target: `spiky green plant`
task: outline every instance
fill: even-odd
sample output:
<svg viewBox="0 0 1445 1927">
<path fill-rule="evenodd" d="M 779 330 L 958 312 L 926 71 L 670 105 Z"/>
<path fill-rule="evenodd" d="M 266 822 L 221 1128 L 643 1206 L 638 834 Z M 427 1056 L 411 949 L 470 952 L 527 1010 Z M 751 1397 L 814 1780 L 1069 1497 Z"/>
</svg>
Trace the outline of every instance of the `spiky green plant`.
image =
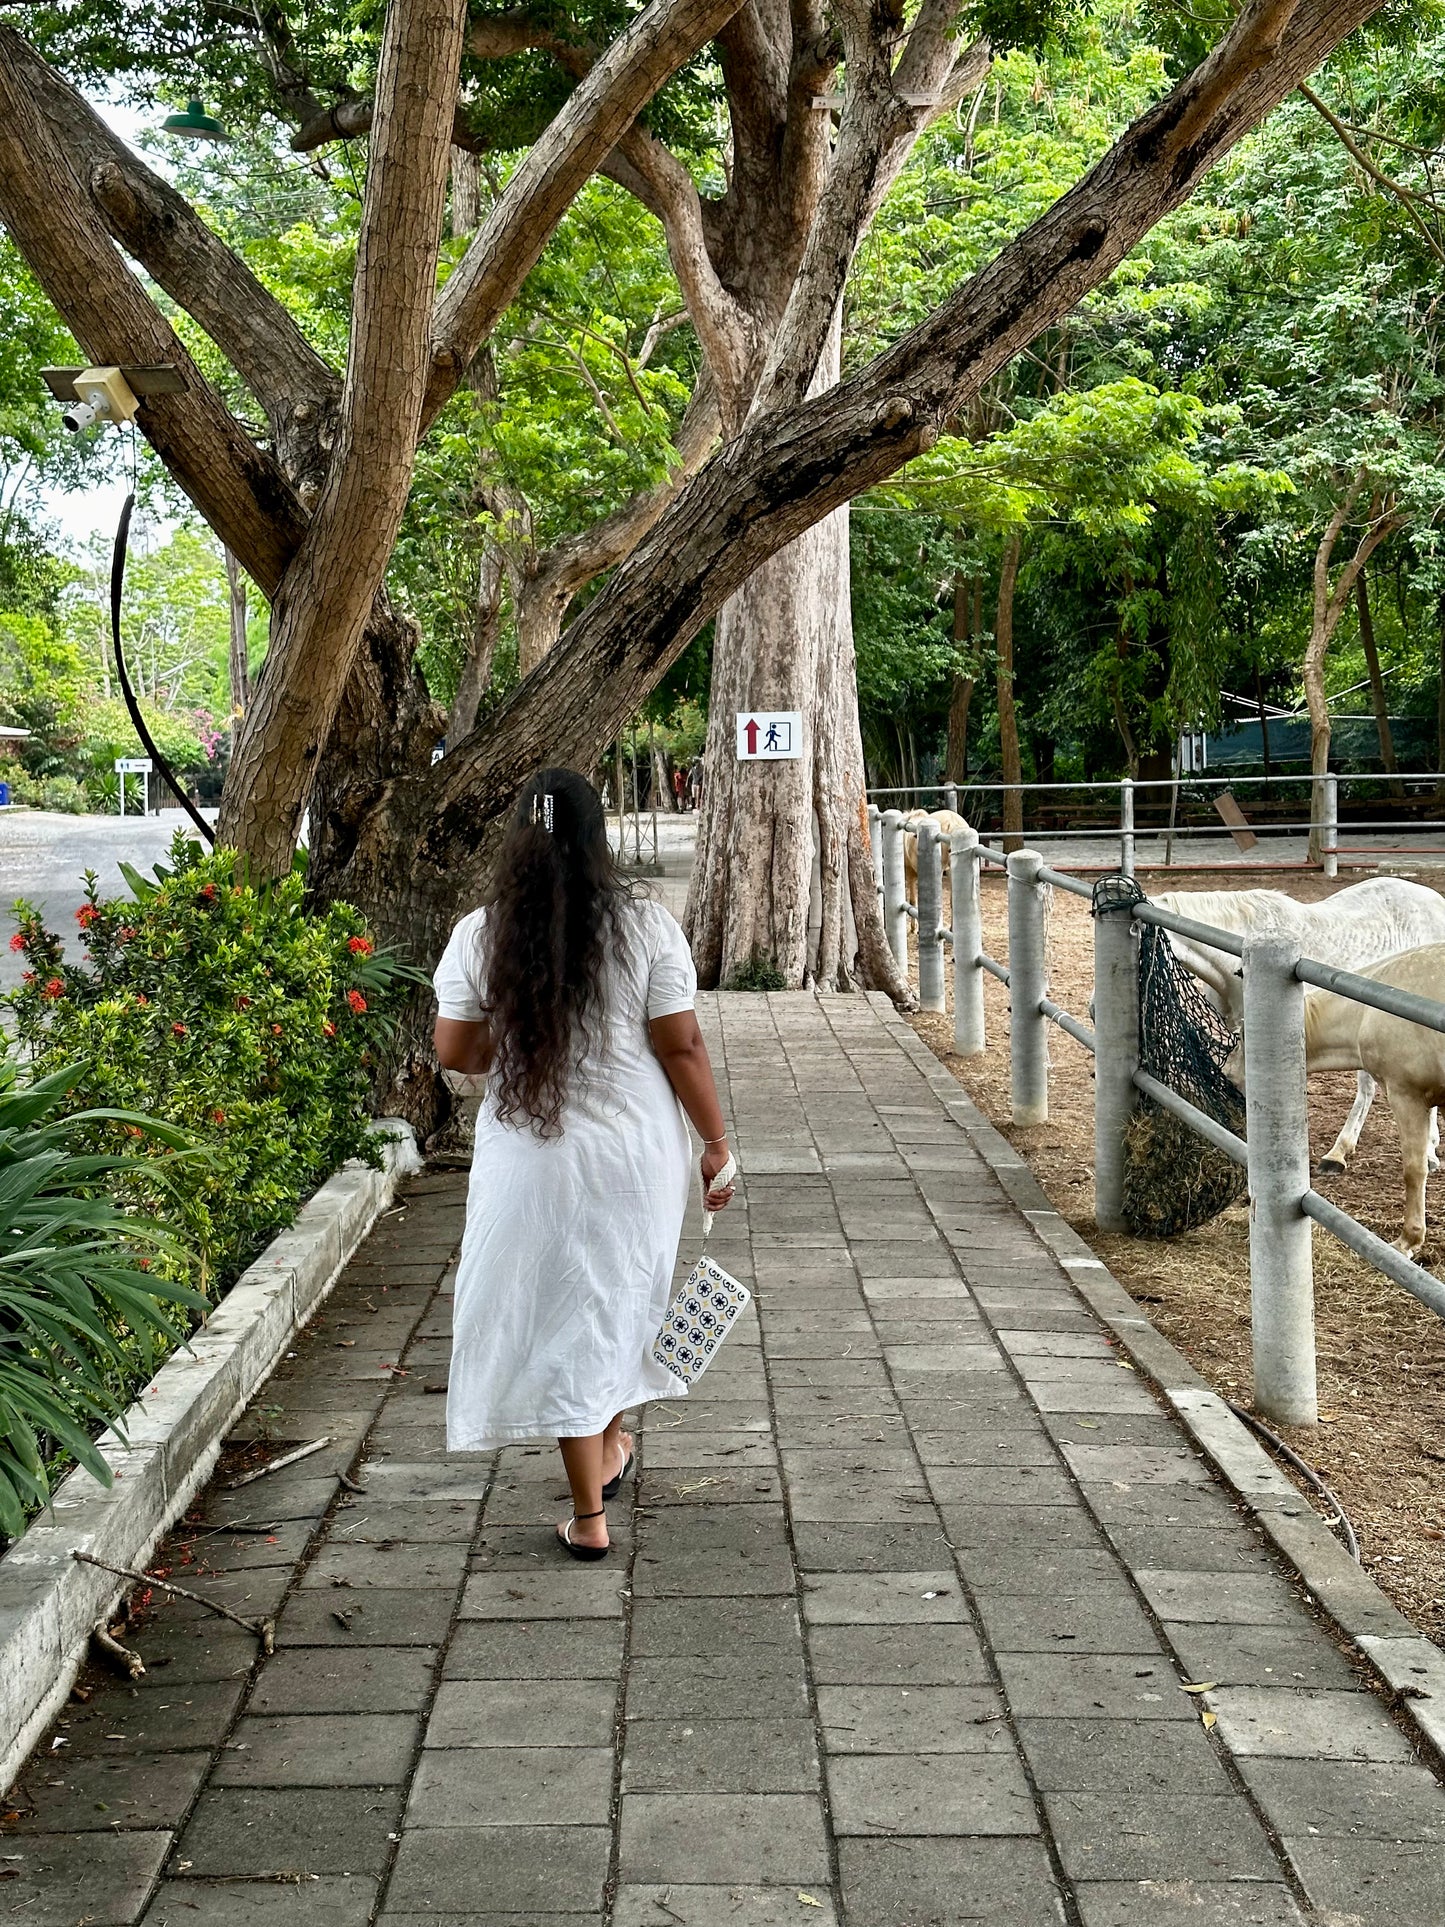
<svg viewBox="0 0 1445 1927">
<path fill-rule="evenodd" d="M 120 1210 L 105 1193 L 139 1161 L 136 1152 L 103 1153 L 89 1148 L 97 1127 L 112 1127 L 145 1143 L 148 1163 L 160 1154 L 187 1155 L 183 1133 L 140 1114 L 104 1108 L 56 1117 L 84 1068 L 76 1064 L 21 1087 L 14 1066 L 0 1060 L 0 1533 L 13 1538 L 50 1492 L 50 1466 L 57 1456 L 79 1462 L 107 1485 L 111 1474 L 95 1443 L 96 1433 L 119 1419 L 135 1387 L 137 1366 L 147 1375 L 158 1355 L 183 1341 L 189 1323 L 184 1310 L 204 1310 L 206 1301 L 190 1288 L 147 1272 L 152 1257 L 172 1244 L 163 1227 Z"/>
</svg>

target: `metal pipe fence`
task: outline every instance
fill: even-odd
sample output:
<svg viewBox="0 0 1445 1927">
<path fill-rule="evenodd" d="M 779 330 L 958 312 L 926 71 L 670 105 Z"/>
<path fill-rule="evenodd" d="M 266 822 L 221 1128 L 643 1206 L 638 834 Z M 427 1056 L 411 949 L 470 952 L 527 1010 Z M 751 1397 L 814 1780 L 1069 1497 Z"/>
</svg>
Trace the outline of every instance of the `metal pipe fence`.
<svg viewBox="0 0 1445 1927">
<path fill-rule="evenodd" d="M 1032 849 L 1003 854 L 984 845 L 971 827 L 941 838 L 933 825 L 917 838 L 919 982 L 924 1009 L 945 1009 L 945 950 L 951 951 L 955 1051 L 964 1058 L 983 1054 L 987 1041 L 983 978 L 990 975 L 1009 989 L 1010 1101 L 1015 1124 L 1043 1124 L 1049 1117 L 1048 1026 L 1062 1031 L 1094 1056 L 1095 1217 L 1101 1230 L 1125 1231 L 1124 1184 L 1127 1137 L 1140 1096 L 1146 1096 L 1248 1172 L 1250 1203 L 1250 1285 L 1256 1407 L 1266 1416 L 1286 1425 L 1313 1423 L 1317 1416 L 1311 1224 L 1317 1224 L 1445 1319 L 1445 1284 L 1310 1186 L 1304 1014 L 1306 988 L 1322 990 L 1445 1034 L 1445 1004 L 1307 958 L 1286 938 L 1246 937 L 1140 902 L 1095 911 L 1093 1024 L 1089 1025 L 1048 996 L 1048 893 L 1052 888 L 1092 899 L 1093 886 L 1048 864 Z M 1138 937 L 1147 924 L 1241 959 L 1243 978 L 1246 1136 L 1242 1139 L 1140 1067 Z M 882 846 L 876 859 L 886 927 L 902 933 L 901 967 L 906 969 L 908 920 L 901 910 L 905 879 L 902 813 L 869 811 Z M 1008 960 L 1002 963 L 983 948 L 979 875 L 988 863 L 1007 870 Z M 949 852 L 953 926 L 943 926 L 942 858 Z"/>
<path fill-rule="evenodd" d="M 986 801 L 1014 794 L 1051 800 L 1071 795 L 1092 800 L 1091 807 L 1107 806 L 1112 823 L 1035 825 L 1032 834 L 1065 841 L 1118 841 L 1118 870 L 1135 875 L 1140 840 L 1164 841 L 1166 867 L 1191 867 L 1173 864 L 1173 842 L 1218 837 L 1247 828 L 1257 839 L 1310 835 L 1314 855 L 1287 860 L 1287 867 L 1310 865 L 1328 877 L 1337 876 L 1340 858 L 1423 854 L 1420 838 L 1445 835 L 1445 816 L 1369 816 L 1340 821 L 1340 785 L 1344 783 L 1366 793 L 1428 788 L 1445 795 L 1445 772 L 1422 772 L 1395 776 L 1372 773 L 1347 776 L 1294 774 L 1211 776 L 1203 773 L 1156 779 L 1108 779 L 1017 783 L 990 782 L 944 783 L 869 789 L 869 799 L 888 799 L 901 818 L 906 801 L 916 809 L 928 798 L 931 806 L 977 816 L 985 813 Z M 1264 818 L 1252 825 L 1243 821 L 1138 823 L 1138 799 L 1154 791 L 1195 798 L 1201 793 L 1256 789 L 1266 793 L 1291 785 L 1301 792 L 1304 814 Z M 1362 843 L 1360 837 L 1389 834 L 1410 836 L 1414 842 Z M 981 838 L 999 839 L 1007 833 L 991 824 L 979 830 Z M 1285 867 L 1277 860 L 1261 859 L 1257 867 Z"/>
</svg>

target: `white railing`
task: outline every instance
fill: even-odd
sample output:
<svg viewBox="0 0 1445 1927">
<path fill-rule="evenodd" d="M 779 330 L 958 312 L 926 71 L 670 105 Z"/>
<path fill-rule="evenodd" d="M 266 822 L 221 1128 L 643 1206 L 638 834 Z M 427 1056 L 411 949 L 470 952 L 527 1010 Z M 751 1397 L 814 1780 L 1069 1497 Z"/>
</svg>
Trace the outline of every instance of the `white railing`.
<svg viewBox="0 0 1445 1927">
<path fill-rule="evenodd" d="M 1178 778 L 1139 780 L 1129 778 L 1072 782 L 936 784 L 906 788 L 872 788 L 868 792 L 869 801 L 883 813 L 897 798 L 899 807 L 942 807 L 971 819 L 983 816 L 1007 794 L 1056 801 L 1070 795 L 1107 807 L 1118 822 L 1069 827 L 1025 826 L 1024 834 L 1053 840 L 1117 841 L 1119 870 L 1134 875 L 1140 838 L 1165 841 L 1170 859 L 1175 840 L 1186 846 L 1191 839 L 1218 838 L 1246 829 L 1259 838 L 1312 834 L 1317 836 L 1320 871 L 1331 878 L 1337 875 L 1340 856 L 1384 856 L 1409 853 L 1413 844 L 1362 842 L 1356 839 L 1385 832 L 1417 838 L 1445 833 L 1445 817 L 1351 818 L 1344 827 L 1350 841 L 1341 845 L 1340 785 L 1383 785 L 1445 792 L 1445 773 L 1430 772 L 1395 775 L 1371 772 L 1351 775 L 1215 775 L 1186 773 Z M 1298 820 L 1266 818 L 1254 823 L 1156 823 L 1136 824 L 1138 802 L 1149 793 L 1261 790 L 1293 783 L 1317 800 Z M 1006 835 L 1001 829 L 989 828 L 980 833 L 995 844 Z"/>
<path fill-rule="evenodd" d="M 1445 1319 L 1445 1284 L 1310 1186 L 1304 1023 L 1306 984 L 1445 1033 L 1445 1005 L 1306 958 L 1289 938 L 1244 938 L 1138 901 L 1094 914 L 1095 983 L 1091 1027 L 1047 996 L 1047 889 L 1058 888 L 1092 901 L 1093 886 L 1022 849 L 1002 856 L 965 828 L 948 838 L 952 891 L 952 928 L 942 924 L 942 846 L 936 826 L 923 822 L 917 830 L 917 909 L 904 898 L 903 818 L 898 811 L 872 812 L 876 865 L 890 945 L 902 970 L 908 970 L 908 923 L 917 919 L 919 1000 L 925 1010 L 945 1010 L 945 946 L 952 948 L 955 1052 L 977 1057 L 987 1046 L 983 978 L 991 974 L 1010 990 L 1010 1103 L 1015 1124 L 1040 1125 L 1049 1119 L 1048 1025 L 1059 1028 L 1094 1055 L 1095 1217 L 1100 1230 L 1124 1231 L 1124 1172 L 1128 1129 L 1142 1092 L 1247 1170 L 1250 1202 L 1250 1273 L 1255 1403 L 1263 1415 L 1290 1426 L 1317 1420 L 1311 1221 L 1322 1227 Z M 1140 1067 L 1138 929 L 1151 924 L 1242 960 L 1246 1138 L 1240 1138 Z M 979 871 L 990 862 L 1007 871 L 1009 958 L 1005 965 L 985 952 L 980 912 Z"/>
</svg>

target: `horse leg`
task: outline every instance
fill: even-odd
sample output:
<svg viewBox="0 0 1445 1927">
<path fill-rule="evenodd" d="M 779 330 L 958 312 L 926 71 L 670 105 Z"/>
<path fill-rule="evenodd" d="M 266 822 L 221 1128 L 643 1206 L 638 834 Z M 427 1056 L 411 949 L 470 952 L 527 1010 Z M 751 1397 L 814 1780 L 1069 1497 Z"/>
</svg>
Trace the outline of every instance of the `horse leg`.
<svg viewBox="0 0 1445 1927">
<path fill-rule="evenodd" d="M 1440 1135 L 1439 1114 L 1438 1109 L 1432 1109 L 1431 1113 L 1427 1154 L 1427 1169 L 1430 1174 L 1437 1174 L 1441 1168 L 1439 1155 Z"/>
<path fill-rule="evenodd" d="M 1376 1092 L 1375 1080 L 1366 1072 L 1360 1069 L 1357 1080 L 1357 1095 L 1334 1143 L 1321 1160 L 1318 1167 L 1321 1174 L 1341 1173 L 1345 1170 L 1349 1159 L 1357 1148 L 1358 1141 Z"/>
<path fill-rule="evenodd" d="M 1414 1259 L 1425 1243 L 1425 1190 L 1431 1107 L 1416 1091 L 1387 1089 L 1387 1098 L 1396 1121 L 1401 1145 L 1404 1181 L 1404 1218 L 1402 1235 L 1396 1247 Z"/>
</svg>

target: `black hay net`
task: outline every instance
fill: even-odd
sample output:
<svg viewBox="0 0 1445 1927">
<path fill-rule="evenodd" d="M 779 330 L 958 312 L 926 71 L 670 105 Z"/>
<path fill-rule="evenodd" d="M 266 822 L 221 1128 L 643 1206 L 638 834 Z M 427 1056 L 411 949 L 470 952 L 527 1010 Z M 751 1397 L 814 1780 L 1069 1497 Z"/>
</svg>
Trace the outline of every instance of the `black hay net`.
<svg viewBox="0 0 1445 1927">
<path fill-rule="evenodd" d="M 1223 1070 L 1238 1040 L 1197 980 L 1180 962 L 1162 929 L 1139 923 L 1140 1068 L 1238 1136 L 1245 1136 L 1244 1096 Z M 1126 1143 L 1124 1209 L 1127 1225 L 1135 1235 L 1167 1238 L 1209 1221 L 1246 1194 L 1246 1170 L 1141 1093 Z M 1125 915 L 1146 896 L 1133 878 L 1112 874 L 1095 884 L 1093 915 Z"/>
</svg>

